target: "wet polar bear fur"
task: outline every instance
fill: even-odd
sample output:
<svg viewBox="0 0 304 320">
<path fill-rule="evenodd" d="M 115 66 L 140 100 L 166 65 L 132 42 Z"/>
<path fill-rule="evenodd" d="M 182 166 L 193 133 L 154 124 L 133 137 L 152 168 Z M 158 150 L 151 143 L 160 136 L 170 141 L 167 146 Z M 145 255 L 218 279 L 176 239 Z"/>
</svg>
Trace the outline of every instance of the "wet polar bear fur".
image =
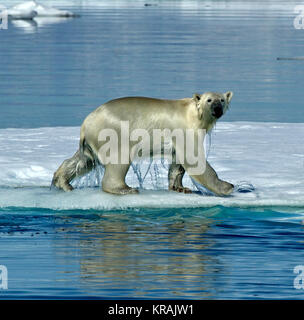
<svg viewBox="0 0 304 320">
<path fill-rule="evenodd" d="M 125 182 L 125 177 L 131 164 L 132 160 L 128 163 L 108 164 L 103 164 L 99 151 L 103 143 L 98 139 L 101 129 L 114 129 L 119 133 L 121 121 L 128 121 L 130 130 L 143 129 L 150 131 L 156 128 L 173 130 L 177 128 L 198 130 L 205 129 L 207 133 L 212 129 L 216 122 L 228 109 L 233 93 L 229 92 L 223 93 L 207 92 L 203 94 L 194 94 L 192 98 L 187 98 L 176 100 L 168 100 L 143 97 L 129 97 L 112 100 L 104 104 L 88 115 L 81 126 L 79 150 L 69 159 L 65 160 L 54 174 L 52 185 L 67 191 L 74 190 L 70 183 L 75 178 L 90 172 L 98 163 L 104 165 L 105 171 L 102 182 L 103 191 L 115 194 L 124 194 L 137 193 L 139 190 L 129 187 Z M 231 194 L 235 186 L 227 182 L 219 179 L 214 169 L 207 162 L 203 174 L 194 175 L 189 174 L 193 179 L 217 195 L 222 196 Z M 169 190 L 190 193 L 189 189 L 183 187 L 182 181 L 185 171 L 189 171 L 190 165 L 186 162 L 181 165 L 173 162 L 170 166 L 168 174 Z"/>
</svg>

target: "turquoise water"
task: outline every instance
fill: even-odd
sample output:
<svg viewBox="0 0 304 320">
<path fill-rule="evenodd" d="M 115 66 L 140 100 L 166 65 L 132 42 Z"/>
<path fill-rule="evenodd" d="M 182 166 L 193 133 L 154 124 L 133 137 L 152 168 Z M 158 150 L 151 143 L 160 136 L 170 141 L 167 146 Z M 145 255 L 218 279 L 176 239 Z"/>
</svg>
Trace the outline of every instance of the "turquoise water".
<svg viewBox="0 0 304 320">
<path fill-rule="evenodd" d="M 145 7 L 143 2 L 119 2 L 115 4 L 82 6 L 79 0 L 74 5 L 64 7 L 80 14 L 80 18 L 63 21 L 40 21 L 9 22 L 9 30 L 0 30 L 0 90 L 1 110 L 0 125 L 3 141 L 10 128 L 34 128 L 64 126 L 79 126 L 88 113 L 107 100 L 121 96 L 138 95 L 166 98 L 179 98 L 192 96 L 193 92 L 233 90 L 235 94 L 231 109 L 225 116 L 225 121 L 242 121 L 303 123 L 303 61 L 278 61 L 277 57 L 303 56 L 304 31 L 293 28 L 293 4 L 286 5 L 281 1 L 236 4 L 231 1 L 213 2 L 194 1 L 187 5 L 183 2 L 153 1 L 154 6 Z M 119 210 L 46 209 L 42 206 L 28 207 L 27 198 L 18 194 L 18 206 L 4 205 L 0 208 L 0 264 L 8 268 L 8 290 L 0 290 L 0 298 L 133 298 L 156 299 L 168 298 L 211 299 L 303 299 L 304 292 L 294 288 L 294 266 L 304 264 L 303 207 L 233 207 L 215 206 L 208 208 L 142 208 Z M 10 198 L 16 189 L 1 180 L 1 196 Z M 21 147 L 17 137 L 12 137 L 8 142 L 12 149 Z M 38 205 L 46 194 L 41 185 L 41 195 L 35 191 Z M 8 159 L 15 161 L 5 153 L 0 156 L 0 166 Z M 60 156 L 58 149 L 53 152 L 48 162 Z M 29 185 L 21 185 L 25 194 L 31 194 Z M 300 177 L 304 167 L 294 167 Z M 59 198 L 48 196 L 48 200 L 53 199 L 55 208 Z M 32 148 L 36 150 L 36 141 L 32 139 Z M 20 199 L 24 199 L 24 206 L 19 206 Z M 60 1 L 50 2 L 62 6 Z"/>
</svg>

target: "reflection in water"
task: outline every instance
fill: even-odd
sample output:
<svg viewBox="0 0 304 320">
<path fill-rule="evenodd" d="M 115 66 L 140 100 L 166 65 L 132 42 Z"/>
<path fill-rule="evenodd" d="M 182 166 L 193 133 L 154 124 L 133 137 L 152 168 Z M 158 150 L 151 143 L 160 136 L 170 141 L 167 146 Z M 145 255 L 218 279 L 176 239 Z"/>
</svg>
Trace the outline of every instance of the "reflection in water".
<svg viewBox="0 0 304 320">
<path fill-rule="evenodd" d="M 76 216 L 64 217 L 69 224 L 77 217 L 77 222 L 64 231 L 68 248 L 75 233 L 80 234 L 77 245 L 79 249 L 80 271 L 81 286 L 92 294 L 103 292 L 119 290 L 122 295 L 125 291 L 126 296 L 147 297 L 164 293 L 173 297 L 190 297 L 209 296 L 213 290 L 212 281 L 217 268 L 217 258 L 208 253 L 215 241 L 207 237 L 206 233 L 214 222 L 212 216 L 218 212 L 218 208 L 206 209 L 203 216 L 199 209 L 196 214 L 188 218 L 181 208 L 180 212 L 173 211 L 151 212 L 143 214 L 139 212 L 112 212 L 93 215 L 94 219 Z M 68 251 L 57 248 L 56 254 L 60 261 L 67 259 Z"/>
<path fill-rule="evenodd" d="M 42 27 L 53 24 L 57 24 L 67 22 L 73 19 L 72 17 L 35 17 L 33 20 L 36 22 L 38 27 Z"/>
<path fill-rule="evenodd" d="M 23 19 L 17 20 L 12 20 L 10 21 L 13 26 L 21 29 L 26 33 L 33 33 L 37 31 L 37 28 L 40 28 L 50 26 L 48 25 L 63 23 L 69 21 L 73 19 L 72 17 L 37 17 L 31 20 L 21 20 Z"/>
<path fill-rule="evenodd" d="M 19 19 L 21 20 L 12 20 L 11 23 L 14 27 L 22 29 L 25 33 L 34 33 L 36 31 L 37 27 L 37 22 L 34 20 L 25 20 Z"/>
</svg>

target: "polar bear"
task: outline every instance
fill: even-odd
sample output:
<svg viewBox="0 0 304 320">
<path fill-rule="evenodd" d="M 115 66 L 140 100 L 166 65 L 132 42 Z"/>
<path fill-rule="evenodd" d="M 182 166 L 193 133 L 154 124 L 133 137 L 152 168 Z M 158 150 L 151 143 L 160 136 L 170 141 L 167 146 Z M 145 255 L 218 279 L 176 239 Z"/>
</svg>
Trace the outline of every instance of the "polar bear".
<svg viewBox="0 0 304 320">
<path fill-rule="evenodd" d="M 194 93 L 192 97 L 175 100 L 169 100 L 144 97 L 130 97 L 120 98 L 107 102 L 88 115 L 81 126 L 79 148 L 72 158 L 65 160 L 53 175 L 52 185 L 67 191 L 74 190 L 70 183 L 75 177 L 84 175 L 91 170 L 98 164 L 103 165 L 105 169 L 102 184 L 103 191 L 115 194 L 127 194 L 136 193 L 139 191 L 128 186 L 124 180 L 133 159 L 131 153 L 122 161 L 118 160 L 114 163 L 105 161 L 106 155 L 105 147 L 106 139 L 100 138 L 100 132 L 107 130 L 111 133 L 121 133 L 121 123 L 128 124 L 128 129 L 135 130 L 145 130 L 149 133 L 155 129 L 170 129 L 193 130 L 195 134 L 200 130 L 210 131 L 218 120 L 228 109 L 233 93 L 229 91 L 225 93 L 209 92 L 201 94 Z M 185 160 L 177 163 L 176 158 L 170 165 L 168 174 L 169 190 L 187 193 L 192 191 L 183 187 L 182 182 L 185 171 L 197 182 L 219 196 L 225 196 L 232 193 L 234 186 L 230 183 L 219 179 L 215 171 L 206 160 L 203 171 L 198 174 L 191 172 L 191 164 Z M 130 142 L 130 136 L 122 138 L 119 134 L 115 140 L 120 147 Z M 199 147 L 196 139 L 193 143 L 196 151 Z M 178 144 L 173 144 L 173 154 L 178 148 Z M 149 142 L 154 143 L 152 134 Z M 122 159 L 121 152 L 116 159 Z M 152 149 L 149 155 L 154 155 Z"/>
</svg>

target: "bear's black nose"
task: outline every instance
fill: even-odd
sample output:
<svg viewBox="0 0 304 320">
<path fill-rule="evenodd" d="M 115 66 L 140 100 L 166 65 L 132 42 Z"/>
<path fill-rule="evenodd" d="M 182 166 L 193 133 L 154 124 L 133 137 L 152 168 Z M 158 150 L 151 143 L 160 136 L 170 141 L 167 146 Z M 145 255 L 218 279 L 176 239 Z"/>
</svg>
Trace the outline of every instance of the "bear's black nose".
<svg viewBox="0 0 304 320">
<path fill-rule="evenodd" d="M 223 110 L 222 106 L 217 104 L 218 105 L 215 105 L 212 109 L 212 115 L 217 118 L 220 118 L 223 114 Z"/>
</svg>

